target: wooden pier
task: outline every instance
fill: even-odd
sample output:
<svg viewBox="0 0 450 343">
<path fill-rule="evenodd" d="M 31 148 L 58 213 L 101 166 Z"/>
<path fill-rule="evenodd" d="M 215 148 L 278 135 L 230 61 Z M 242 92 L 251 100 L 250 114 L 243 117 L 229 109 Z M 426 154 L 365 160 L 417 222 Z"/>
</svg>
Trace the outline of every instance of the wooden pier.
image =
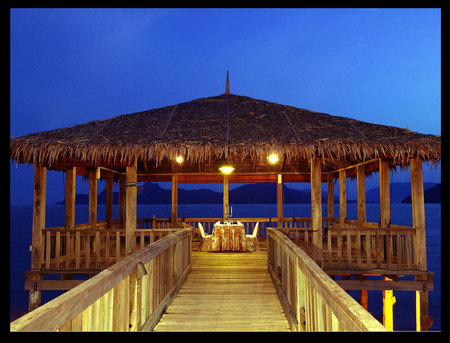
<svg viewBox="0 0 450 343">
<path fill-rule="evenodd" d="M 11 331 L 291 331 L 385 331 L 384 327 L 315 264 L 313 260 L 280 231 L 269 228 L 268 248 L 254 253 L 216 253 L 192 252 L 192 229 L 180 229 L 126 257 L 59 297 L 41 306 L 11 323 Z"/>
<path fill-rule="evenodd" d="M 190 273 L 175 299 L 164 313 L 159 323 L 155 326 L 154 331 L 290 331 L 290 327 L 279 300 L 267 268 L 267 251 L 248 253 L 211 253 L 194 251 L 192 255 L 192 268 Z"/>
</svg>

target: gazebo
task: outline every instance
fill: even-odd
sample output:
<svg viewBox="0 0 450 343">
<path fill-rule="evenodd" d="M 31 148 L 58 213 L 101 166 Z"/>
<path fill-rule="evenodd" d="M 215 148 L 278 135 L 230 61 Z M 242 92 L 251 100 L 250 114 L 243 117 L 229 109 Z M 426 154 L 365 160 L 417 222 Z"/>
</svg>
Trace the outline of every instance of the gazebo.
<svg viewBox="0 0 450 343">
<path fill-rule="evenodd" d="M 31 270 L 27 272 L 26 289 L 30 290 L 30 310 L 39 307 L 41 290 L 58 288 L 57 281 L 44 280 L 44 275 L 57 272 L 61 274 L 60 289 L 68 289 L 78 284 L 69 277 L 79 273 L 93 274 L 144 246 L 144 233 L 137 233 L 140 229 L 157 227 L 158 218 L 149 218 L 146 222 L 137 220 L 137 182 L 172 182 L 172 219 L 164 227 L 183 227 L 177 215 L 177 183 L 223 183 L 223 220 L 229 217 L 228 184 L 233 183 L 274 182 L 277 186 L 277 227 L 306 250 L 317 264 L 330 275 L 357 275 L 362 282 L 360 287 L 362 298 L 367 297 L 367 289 L 378 289 L 360 273 L 348 270 L 364 264 L 365 273 L 374 273 L 385 276 L 384 290 L 387 282 L 406 274 L 416 276 L 410 290 L 416 290 L 420 304 L 420 318 L 418 322 L 422 329 L 428 329 L 428 289 L 433 282 L 426 263 L 425 222 L 422 171 L 422 161 L 437 165 L 441 158 L 441 136 L 422 134 L 401 128 L 364 122 L 354 119 L 317 112 L 230 93 L 227 79 L 226 93 L 140 112 L 122 115 L 65 128 L 10 138 L 10 156 L 13 161 L 35 165 Z M 389 185 L 389 170 L 397 167 L 410 168 L 413 227 L 391 224 Z M 46 170 L 57 170 L 66 173 L 65 226 L 53 229 L 45 228 Z M 287 182 L 309 182 L 311 186 L 311 218 L 306 219 L 307 225 L 296 225 L 290 218 L 283 218 L 282 185 Z M 365 177 L 378 171 L 380 181 L 380 223 L 366 222 Z M 75 226 L 75 175 L 82 175 L 89 179 L 89 223 Z M 347 217 L 346 178 L 357 178 L 358 219 L 350 221 Z M 97 222 L 97 183 L 98 179 L 106 179 L 106 222 Z M 123 230 L 113 238 L 124 242 L 124 251 L 99 253 L 104 246 L 111 246 L 99 229 L 106 231 L 111 228 Z M 327 197 L 327 217 L 322 217 L 321 183 L 327 183 L 328 194 L 333 194 L 335 182 L 339 182 L 339 217 L 334 212 L 334 196 Z M 113 182 L 119 182 L 119 218 L 112 219 L 112 196 Z M 344 278 L 340 283 L 344 289 L 355 289 L 351 281 Z M 97 229 L 91 240 L 83 238 L 84 231 Z M 260 239 L 265 240 L 265 232 L 261 230 Z M 396 288 L 402 282 L 390 282 Z"/>
</svg>

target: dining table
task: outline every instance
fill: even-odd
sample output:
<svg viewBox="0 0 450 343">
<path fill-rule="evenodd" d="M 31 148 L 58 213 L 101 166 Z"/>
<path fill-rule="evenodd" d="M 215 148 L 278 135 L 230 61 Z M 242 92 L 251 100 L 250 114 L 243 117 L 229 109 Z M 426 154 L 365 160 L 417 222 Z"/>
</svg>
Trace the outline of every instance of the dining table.
<svg viewBox="0 0 450 343">
<path fill-rule="evenodd" d="M 244 225 L 240 222 L 224 221 L 226 222 L 218 222 L 214 224 L 213 230 L 211 236 L 211 241 L 210 245 L 205 246 L 205 251 L 218 252 L 251 252 L 255 251 L 254 243 L 252 239 L 246 236 L 245 229 Z"/>
</svg>

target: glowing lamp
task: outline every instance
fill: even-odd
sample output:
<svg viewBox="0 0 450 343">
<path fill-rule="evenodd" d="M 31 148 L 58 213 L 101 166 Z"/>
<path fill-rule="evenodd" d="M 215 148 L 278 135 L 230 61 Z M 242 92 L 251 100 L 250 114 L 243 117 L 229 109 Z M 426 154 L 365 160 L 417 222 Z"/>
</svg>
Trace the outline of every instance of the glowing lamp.
<svg viewBox="0 0 450 343">
<path fill-rule="evenodd" d="M 184 159 L 183 156 L 179 155 L 175 158 L 175 161 L 180 164 L 183 163 Z"/>
<path fill-rule="evenodd" d="M 279 159 L 277 154 L 272 154 L 268 156 L 268 159 L 269 163 L 273 164 L 277 163 Z"/>
<path fill-rule="evenodd" d="M 229 165 L 225 165 L 219 168 L 219 169 L 223 174 L 227 175 L 231 173 L 235 170 L 235 168 L 228 164 Z"/>
</svg>

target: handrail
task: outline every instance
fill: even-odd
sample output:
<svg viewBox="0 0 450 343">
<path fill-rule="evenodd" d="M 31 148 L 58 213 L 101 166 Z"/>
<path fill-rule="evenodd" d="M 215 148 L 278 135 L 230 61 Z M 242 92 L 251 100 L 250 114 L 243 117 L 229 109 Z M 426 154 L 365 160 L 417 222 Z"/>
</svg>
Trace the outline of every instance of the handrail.
<svg viewBox="0 0 450 343">
<path fill-rule="evenodd" d="M 386 331 L 385 327 L 380 323 L 348 294 L 333 280 L 299 247 L 294 244 L 291 240 L 277 229 L 268 228 L 268 264 L 270 273 L 279 292 L 284 307 L 292 329 L 302 331 Z"/>
<path fill-rule="evenodd" d="M 11 331 L 132 331 L 152 328 L 176 294 L 187 276 L 191 268 L 191 229 L 180 229 L 132 254 L 76 287 L 14 321 L 10 325 Z"/>
</svg>

